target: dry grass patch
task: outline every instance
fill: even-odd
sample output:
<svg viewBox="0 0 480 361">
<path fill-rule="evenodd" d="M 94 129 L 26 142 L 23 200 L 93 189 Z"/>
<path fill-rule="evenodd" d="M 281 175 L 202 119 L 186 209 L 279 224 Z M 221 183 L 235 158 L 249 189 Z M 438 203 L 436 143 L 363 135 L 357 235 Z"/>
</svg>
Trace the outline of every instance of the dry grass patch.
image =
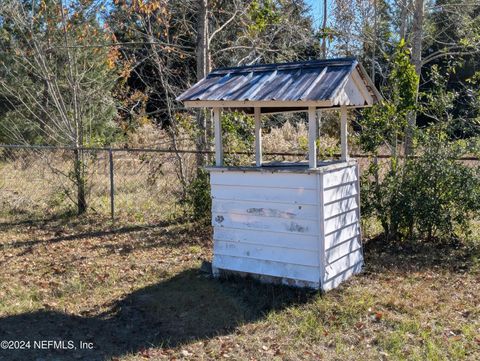
<svg viewBox="0 0 480 361">
<path fill-rule="evenodd" d="M 111 225 L 107 219 L 82 218 L 76 221 L 62 219 L 32 223 L 0 223 L 0 338 L 10 340 L 56 339 L 94 342 L 95 350 L 0 351 L 0 360 L 71 360 L 164 360 L 177 359 L 292 360 L 317 359 L 340 360 L 476 360 L 480 358 L 480 312 L 477 304 L 480 294 L 479 245 L 446 244 L 434 247 L 420 242 L 391 246 L 378 239 L 369 240 L 365 252 L 367 265 L 364 273 L 325 295 L 314 292 L 269 285 L 238 279 L 218 281 L 199 271 L 202 260 L 211 258 L 210 227 L 166 221 L 145 226 Z"/>
</svg>

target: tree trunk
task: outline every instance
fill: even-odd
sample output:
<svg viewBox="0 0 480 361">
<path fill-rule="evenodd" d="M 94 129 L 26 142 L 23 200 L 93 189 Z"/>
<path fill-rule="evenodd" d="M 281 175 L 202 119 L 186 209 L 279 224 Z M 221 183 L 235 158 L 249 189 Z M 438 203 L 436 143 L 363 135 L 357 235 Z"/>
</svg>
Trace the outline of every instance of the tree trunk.
<svg viewBox="0 0 480 361">
<path fill-rule="evenodd" d="M 197 80 L 201 80 L 207 75 L 210 70 L 210 60 L 208 18 L 208 0 L 198 0 L 199 10 L 197 29 L 196 59 L 197 63 L 196 68 Z M 206 113 L 202 110 L 197 111 L 197 124 L 198 132 L 196 144 L 198 152 L 203 152 L 206 150 L 207 140 L 207 122 Z M 205 165 L 205 155 L 201 153 L 196 154 L 197 169 Z"/>
<path fill-rule="evenodd" d="M 74 180 L 77 190 L 77 212 L 79 216 L 86 212 L 87 208 L 86 195 L 85 189 L 86 187 L 86 183 L 84 175 L 83 166 L 84 168 L 83 159 L 83 151 L 77 147 L 74 151 Z"/>
<path fill-rule="evenodd" d="M 375 68 L 376 52 L 377 38 L 377 34 L 378 28 L 377 30 L 378 25 L 377 18 L 377 2 L 378 1 L 374 0 L 373 7 L 374 5 L 374 16 L 373 37 L 372 47 L 371 68 L 371 79 L 373 83 L 374 85 L 375 83 Z"/>
<path fill-rule="evenodd" d="M 322 58 L 325 59 L 326 59 L 327 54 L 326 51 L 326 41 L 327 35 L 326 35 L 327 15 L 327 0 L 324 0 L 323 3 L 323 14 L 322 33 L 322 42 L 321 46 Z"/>
<path fill-rule="evenodd" d="M 415 0 L 415 4 L 412 33 L 412 62 L 418 75 L 420 75 L 422 64 L 422 49 L 423 31 L 424 9 L 424 0 Z"/>
<path fill-rule="evenodd" d="M 410 0 L 401 0 L 400 3 L 400 27 L 399 31 L 400 39 L 406 39 L 407 18 L 408 14 L 408 3 L 406 3 Z"/>
<path fill-rule="evenodd" d="M 416 72 L 420 80 L 422 64 L 422 49 L 423 31 L 424 9 L 424 0 L 415 0 L 415 4 L 413 21 L 412 32 L 412 63 L 415 67 Z M 407 127 L 405 137 L 405 155 L 408 156 L 412 154 L 413 150 L 413 134 L 416 123 L 416 111 L 411 111 L 407 117 Z M 417 98 L 418 96 L 418 88 L 419 84 L 417 84 Z"/>
</svg>

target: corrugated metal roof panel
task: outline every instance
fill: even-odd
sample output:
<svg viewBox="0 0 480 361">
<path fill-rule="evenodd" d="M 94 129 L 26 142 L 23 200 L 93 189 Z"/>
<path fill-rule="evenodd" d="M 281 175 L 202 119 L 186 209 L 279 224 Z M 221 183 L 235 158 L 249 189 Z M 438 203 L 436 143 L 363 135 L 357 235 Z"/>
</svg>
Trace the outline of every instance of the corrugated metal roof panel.
<svg viewBox="0 0 480 361">
<path fill-rule="evenodd" d="M 226 68 L 214 70 L 210 74 L 181 95 L 176 99 L 185 102 L 186 107 L 214 107 L 227 108 L 231 110 L 240 110 L 248 114 L 253 113 L 255 107 L 261 108 L 261 112 L 265 114 L 270 113 L 301 111 L 307 110 L 311 106 L 318 108 L 331 108 L 344 105 L 356 107 L 370 106 L 381 101 L 382 97 L 361 65 L 353 57 L 344 59 L 322 60 L 306 62 L 275 64 L 267 64 L 230 68 Z"/>
<path fill-rule="evenodd" d="M 317 101 L 328 100 L 335 96 L 335 92 L 352 71 L 358 63 L 353 57 L 343 59 L 337 59 L 277 64 L 266 64 L 229 68 L 223 68 L 212 71 L 208 76 L 196 84 L 176 99 L 182 101 L 193 101 L 197 100 L 204 101 L 212 100 L 239 101 L 293 101 L 312 100 Z"/>
</svg>

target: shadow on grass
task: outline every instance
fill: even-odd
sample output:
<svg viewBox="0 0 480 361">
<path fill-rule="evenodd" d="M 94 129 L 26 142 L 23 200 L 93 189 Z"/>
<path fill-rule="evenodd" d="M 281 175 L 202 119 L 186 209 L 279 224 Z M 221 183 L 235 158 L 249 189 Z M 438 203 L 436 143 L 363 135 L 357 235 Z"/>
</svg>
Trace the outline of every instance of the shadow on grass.
<svg viewBox="0 0 480 361">
<path fill-rule="evenodd" d="M 236 326 L 263 318 L 269 311 L 281 309 L 290 305 L 307 302 L 317 292 L 273 285 L 265 285 L 249 279 L 215 280 L 195 269 L 190 269 L 156 285 L 141 289 L 129 295 L 112 306 L 107 314 L 78 316 L 45 310 L 0 318 L 0 340 L 21 340 L 30 341 L 32 348 L 25 350 L 0 350 L 0 360 L 101 360 L 124 355 L 131 352 L 138 352 L 151 346 L 175 346 L 231 332 Z M 73 340 L 77 348 L 73 350 L 45 350 L 33 349 L 35 340 Z M 78 350 L 80 341 L 93 343 L 94 350 Z"/>
<path fill-rule="evenodd" d="M 366 242 L 364 249 L 366 269 L 367 273 L 382 273 L 386 271 L 392 271 L 400 273 L 406 273 L 430 270 L 437 270 L 441 269 L 456 272 L 465 272 L 476 266 L 480 258 L 480 248 L 479 244 L 461 242 L 457 240 L 453 240 L 450 242 L 425 242 L 420 240 L 416 240 L 400 242 L 389 242 L 381 235 Z"/>
<path fill-rule="evenodd" d="M 65 212 L 56 214 L 46 217 L 40 218 L 36 218 L 28 214 L 26 216 L 19 218 L 10 219 L 11 217 L 4 218 L 0 218 L 0 231 L 4 231 L 18 226 L 32 226 L 37 227 L 46 225 L 50 224 L 54 222 L 58 222 L 67 220 L 72 218 L 73 212 Z"/>
<path fill-rule="evenodd" d="M 88 225 L 88 230 L 71 233 L 71 230 L 83 225 L 80 223 L 70 225 L 71 219 L 67 218 L 53 218 L 39 221 L 23 221 L 11 223 L 0 223 L 0 231 L 7 231 L 9 228 L 14 229 L 23 226 L 35 227 L 56 236 L 44 239 L 35 239 L 19 240 L 4 244 L 4 248 L 17 248 L 37 246 L 42 244 L 46 245 L 68 241 L 77 241 L 89 238 L 100 238 L 114 235 L 131 234 L 148 231 L 162 231 L 166 227 L 176 225 L 180 225 L 181 220 L 174 219 L 170 220 L 165 220 L 150 224 L 128 225 L 115 226 L 113 223 L 109 228 L 108 223 L 109 221 L 97 224 L 93 223 Z M 84 222 L 91 222 L 91 218 L 86 218 Z"/>
</svg>

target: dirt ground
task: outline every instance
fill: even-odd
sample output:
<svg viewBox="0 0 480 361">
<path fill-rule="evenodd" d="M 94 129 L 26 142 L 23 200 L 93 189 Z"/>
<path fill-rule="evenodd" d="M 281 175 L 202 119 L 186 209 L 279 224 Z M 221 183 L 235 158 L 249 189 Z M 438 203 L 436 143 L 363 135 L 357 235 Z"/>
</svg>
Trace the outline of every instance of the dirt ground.
<svg viewBox="0 0 480 361">
<path fill-rule="evenodd" d="M 215 280 L 200 270 L 202 261 L 211 259 L 210 227 L 172 221 L 144 226 L 112 225 L 108 220 L 95 217 L 86 217 L 75 220 L 56 219 L 34 222 L 0 220 L 0 340 L 23 342 L 24 349 L 14 350 L 21 345 L 12 343 L 0 351 L 0 360 L 212 360 L 216 359 L 251 360 L 480 360 L 480 246 L 473 240 L 433 246 L 419 241 L 392 245 L 379 238 L 369 239 L 365 245 L 366 265 L 364 272 L 324 296 L 316 292 L 262 284 L 246 279 Z"/>
</svg>

